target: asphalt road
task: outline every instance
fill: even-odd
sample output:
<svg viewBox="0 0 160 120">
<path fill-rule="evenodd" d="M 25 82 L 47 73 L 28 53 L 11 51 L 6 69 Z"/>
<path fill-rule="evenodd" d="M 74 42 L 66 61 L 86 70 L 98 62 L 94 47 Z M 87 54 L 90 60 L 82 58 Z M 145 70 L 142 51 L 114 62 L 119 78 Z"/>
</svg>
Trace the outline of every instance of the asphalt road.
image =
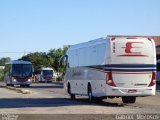
<svg viewBox="0 0 160 120">
<path fill-rule="evenodd" d="M 121 100 L 121 98 L 110 99 L 106 99 L 104 100 L 100 103 L 89 103 L 87 97 L 81 96 L 77 96 L 77 100 L 70 100 L 68 95 L 63 91 L 63 85 L 61 84 L 45 83 L 38 83 L 32 84 L 30 88 L 23 88 L 29 90 L 33 93 L 29 94 L 25 94 L 19 93 L 16 91 L 8 89 L 6 89 L 4 83 L 0 83 L 0 113 L 3 114 L 93 114 L 91 115 L 100 114 L 160 114 L 160 88 L 159 84 L 157 87 L 157 91 L 156 96 L 142 97 L 137 98 L 137 100 L 135 104 L 123 104 Z"/>
</svg>

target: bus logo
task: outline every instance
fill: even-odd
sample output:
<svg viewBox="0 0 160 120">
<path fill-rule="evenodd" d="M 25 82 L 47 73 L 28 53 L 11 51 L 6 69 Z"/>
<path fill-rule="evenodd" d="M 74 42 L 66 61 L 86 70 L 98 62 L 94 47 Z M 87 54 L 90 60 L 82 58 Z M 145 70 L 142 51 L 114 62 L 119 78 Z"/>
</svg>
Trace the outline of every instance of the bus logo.
<svg viewBox="0 0 160 120">
<path fill-rule="evenodd" d="M 133 57 L 134 56 L 147 57 L 147 56 L 142 54 L 140 51 L 141 48 L 142 50 L 142 47 L 137 46 L 136 48 L 135 45 L 139 44 L 143 45 L 141 44 L 145 44 L 142 42 L 127 42 L 125 46 L 126 47 L 122 47 L 124 50 L 125 54 L 121 55 L 118 56 L 125 56 L 129 57 L 127 56 Z M 136 50 L 138 49 L 139 52 L 134 52 L 133 50 L 137 49 Z"/>
</svg>

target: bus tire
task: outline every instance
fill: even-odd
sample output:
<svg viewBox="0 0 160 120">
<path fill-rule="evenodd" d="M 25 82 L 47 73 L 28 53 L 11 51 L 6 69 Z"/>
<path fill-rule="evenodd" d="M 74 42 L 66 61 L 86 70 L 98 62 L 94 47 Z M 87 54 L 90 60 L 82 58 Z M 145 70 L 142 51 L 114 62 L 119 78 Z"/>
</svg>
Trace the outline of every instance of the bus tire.
<svg viewBox="0 0 160 120">
<path fill-rule="evenodd" d="M 92 88 L 90 84 L 88 86 L 88 96 L 89 102 L 94 102 L 94 98 L 92 94 Z"/>
<path fill-rule="evenodd" d="M 74 93 L 73 95 L 71 92 L 71 87 L 69 83 L 68 84 L 67 90 L 69 95 L 70 95 L 70 99 L 73 100 L 77 99 L 76 98 Z"/>
<path fill-rule="evenodd" d="M 97 97 L 93 99 L 98 103 L 102 102 L 103 98 Z"/>
<path fill-rule="evenodd" d="M 136 97 L 132 96 L 123 96 L 122 99 L 123 103 L 135 103 L 136 101 Z"/>
<path fill-rule="evenodd" d="M 122 96 L 122 102 L 125 103 L 129 103 L 129 97 L 127 96 Z"/>
<path fill-rule="evenodd" d="M 136 97 L 133 96 L 129 98 L 129 103 L 135 103 L 136 101 Z"/>
</svg>

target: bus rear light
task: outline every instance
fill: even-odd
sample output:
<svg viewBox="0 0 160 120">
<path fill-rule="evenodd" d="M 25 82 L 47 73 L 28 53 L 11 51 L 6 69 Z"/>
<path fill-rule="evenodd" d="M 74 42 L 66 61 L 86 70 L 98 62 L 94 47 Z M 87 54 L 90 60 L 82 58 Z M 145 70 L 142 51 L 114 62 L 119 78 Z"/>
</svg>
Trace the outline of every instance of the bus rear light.
<svg viewBox="0 0 160 120">
<path fill-rule="evenodd" d="M 116 86 L 113 80 L 112 73 L 113 72 L 108 72 L 110 73 L 106 74 L 106 82 L 109 86 L 113 86 L 116 87 Z"/>
<path fill-rule="evenodd" d="M 149 87 L 154 86 L 156 83 L 156 72 L 152 72 L 152 77 L 151 81 L 149 85 Z"/>
</svg>

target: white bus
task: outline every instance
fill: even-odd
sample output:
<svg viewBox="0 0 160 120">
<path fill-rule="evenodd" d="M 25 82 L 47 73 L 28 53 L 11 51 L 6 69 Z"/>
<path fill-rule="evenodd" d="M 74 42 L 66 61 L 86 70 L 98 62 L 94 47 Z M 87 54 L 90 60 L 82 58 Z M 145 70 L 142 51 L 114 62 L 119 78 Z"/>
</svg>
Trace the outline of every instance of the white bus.
<svg viewBox="0 0 160 120">
<path fill-rule="evenodd" d="M 109 36 L 111 37 L 102 38 L 83 43 L 77 44 L 70 47 L 65 55 L 61 59 L 61 64 L 64 59 L 66 60 L 65 66 L 66 70 L 64 78 L 64 87 L 66 91 L 71 95 L 71 99 L 75 99 L 75 95 L 87 95 L 90 101 L 94 101 L 96 97 L 99 99 L 120 97 L 122 98 L 123 103 L 135 103 L 137 97 L 146 96 L 150 96 L 155 95 L 156 79 L 156 57 L 155 44 L 153 40 L 149 38 L 141 37 L 134 37 L 130 36 L 122 37 L 113 37 Z"/>
<path fill-rule="evenodd" d="M 20 85 L 22 87 L 29 87 L 32 82 L 32 71 L 33 73 L 32 63 L 28 61 L 17 60 L 13 60 L 15 61 L 12 61 L 8 63 L 5 65 L 4 76 L 4 81 L 8 87 L 9 86 Z"/>
<path fill-rule="evenodd" d="M 40 71 L 40 77 L 38 79 L 39 82 L 52 82 L 53 81 L 53 77 L 54 71 L 52 68 L 47 68 L 49 67 L 45 68 L 42 68 Z"/>
</svg>

